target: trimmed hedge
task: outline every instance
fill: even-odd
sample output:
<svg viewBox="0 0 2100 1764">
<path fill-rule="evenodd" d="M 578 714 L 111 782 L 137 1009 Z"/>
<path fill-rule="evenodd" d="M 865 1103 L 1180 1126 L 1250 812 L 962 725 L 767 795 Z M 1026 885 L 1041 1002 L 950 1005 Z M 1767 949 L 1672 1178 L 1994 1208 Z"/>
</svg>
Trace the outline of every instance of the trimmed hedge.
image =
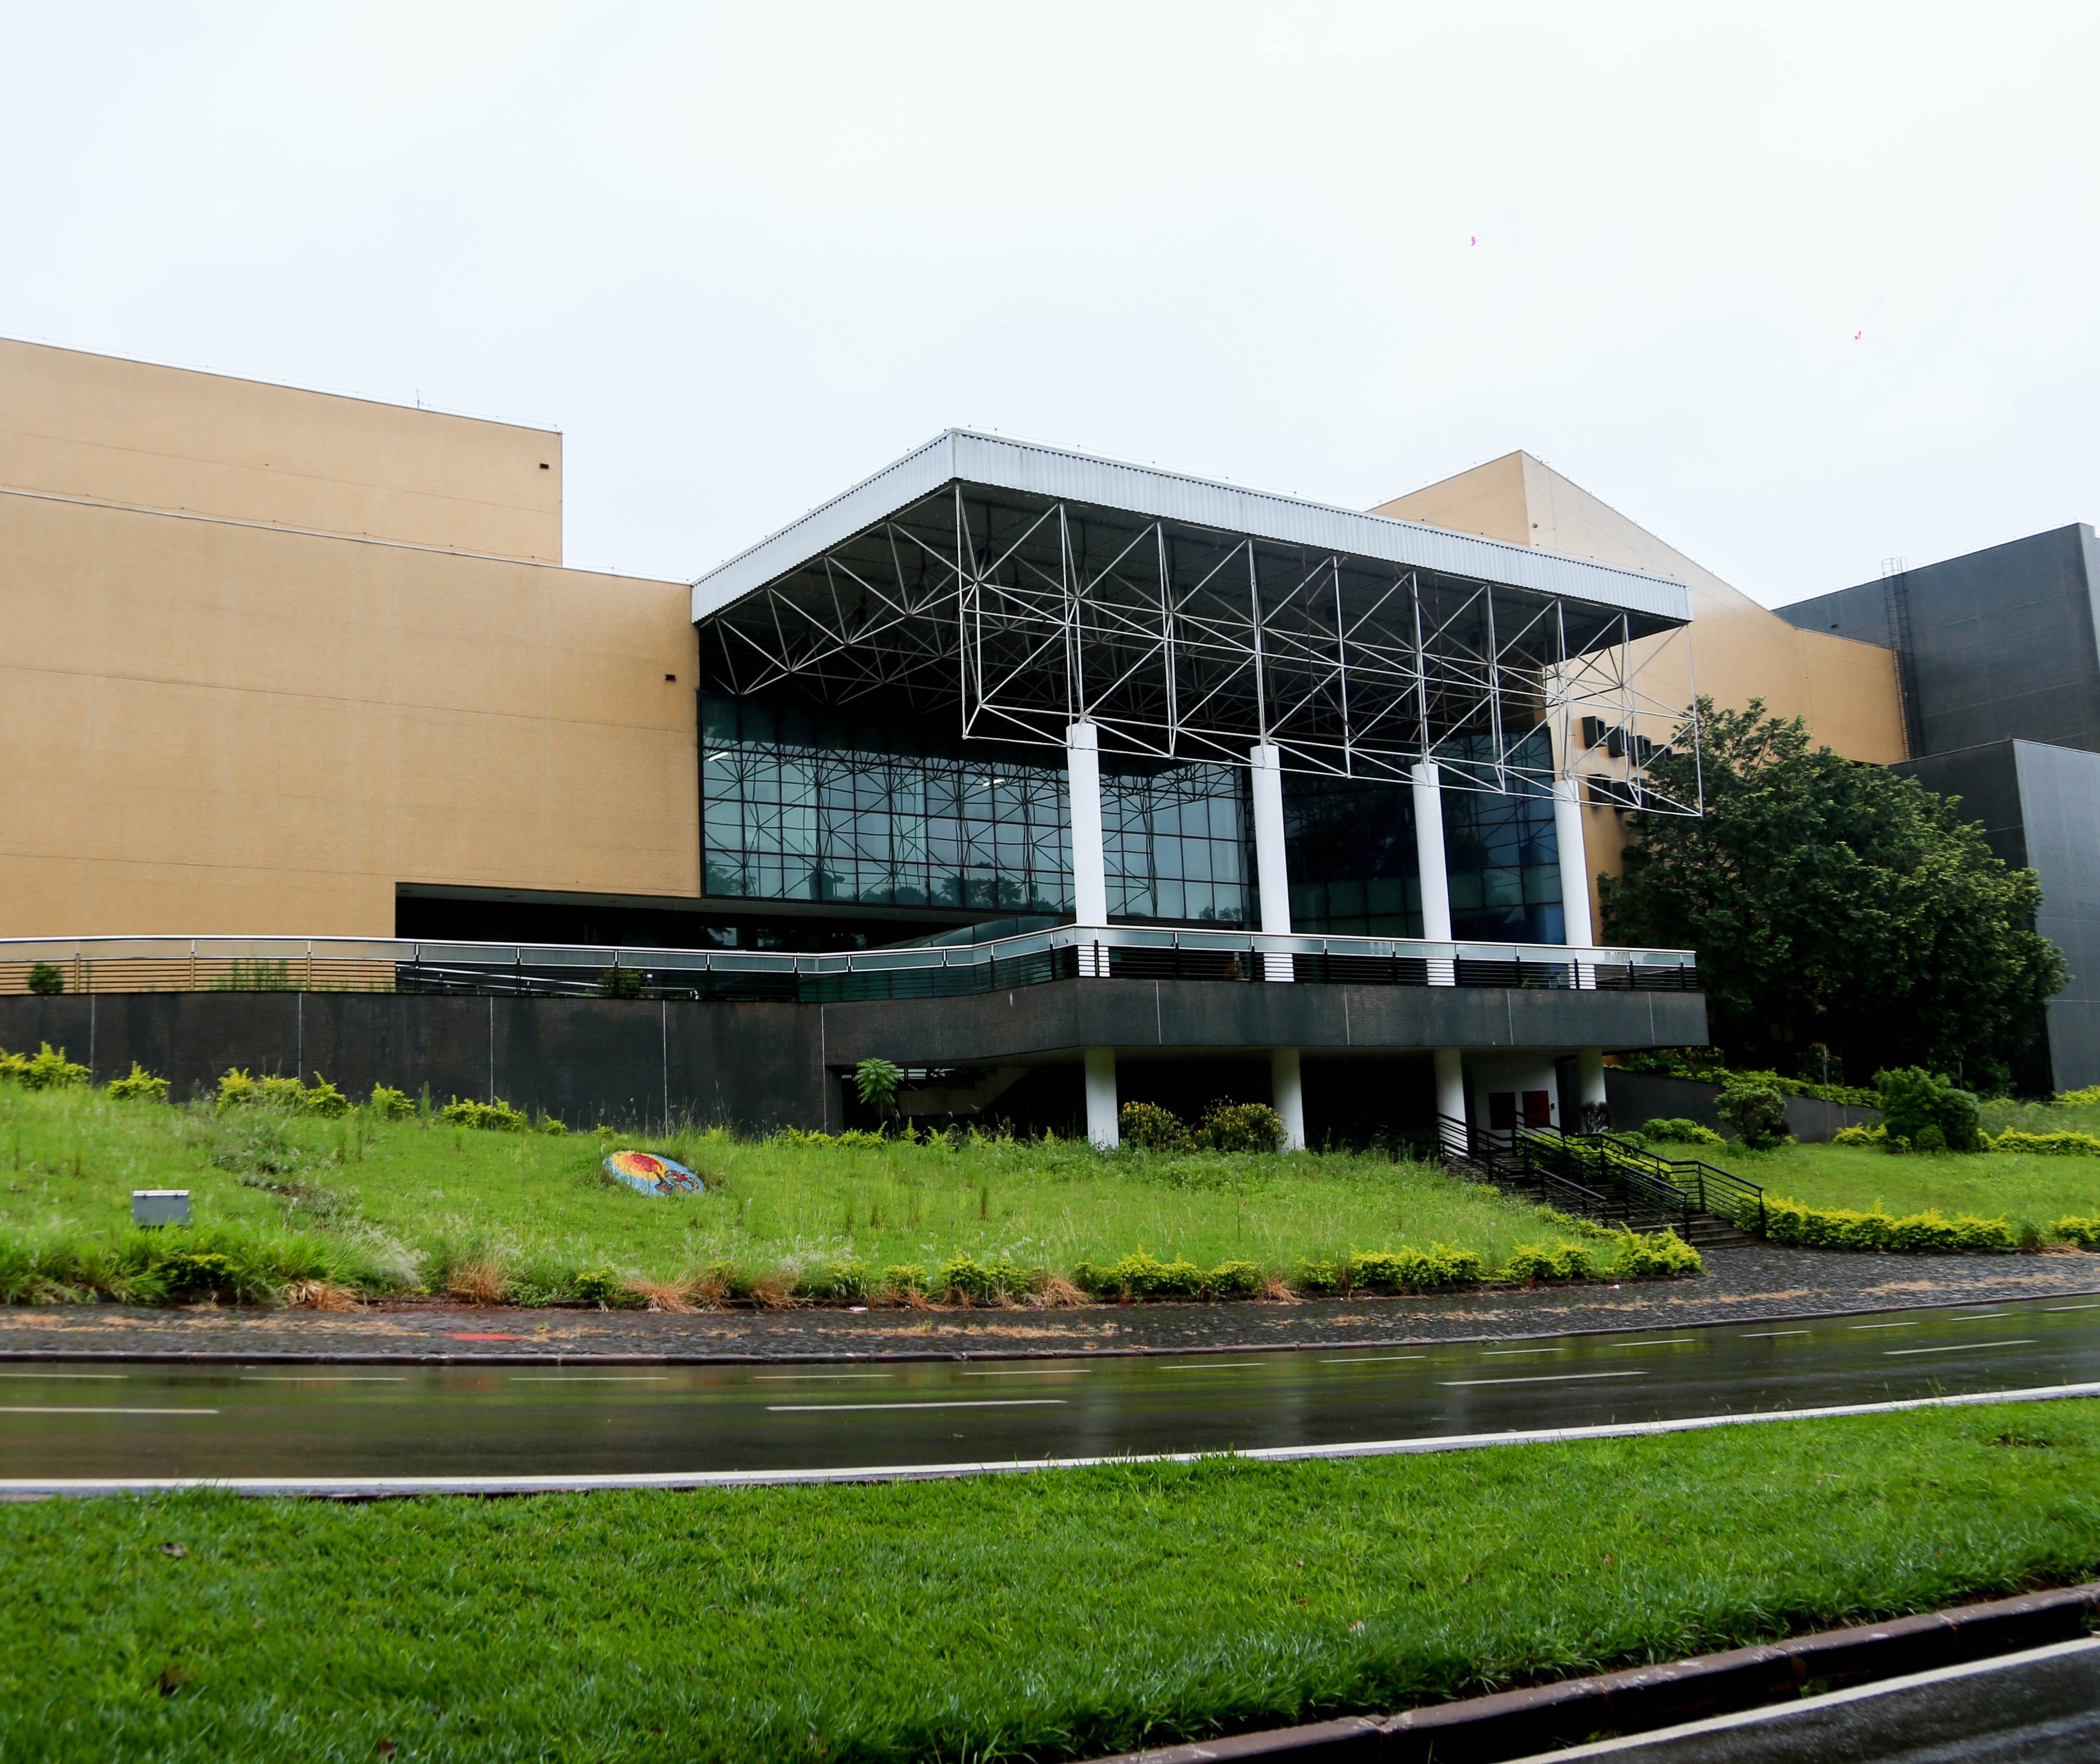
<svg viewBox="0 0 2100 1764">
<path fill-rule="evenodd" d="M 1723 1086 L 1740 1082 L 1769 1085 L 1785 1094 L 1857 1106 L 1880 1107 L 1879 1091 L 1857 1087 L 1820 1084 L 1780 1076 L 1767 1070 L 1736 1071 L 1718 1064 L 1700 1063 L 1674 1050 L 1648 1050 L 1619 1055 L 1617 1063 L 1622 1069 L 1678 1078 Z"/>
<path fill-rule="evenodd" d="M 1887 1212 L 1817 1208 L 1770 1194 L 1764 1200 L 1764 1235 L 1771 1241 L 1811 1248 L 1897 1253 L 2013 1252 L 2019 1246 L 2014 1231 L 2005 1220 L 1962 1215 L 1950 1218 L 1935 1210 L 1900 1218 Z M 1736 1222 L 1753 1231 L 1758 1227 L 1756 1202 L 1750 1202 Z"/>
<path fill-rule="evenodd" d="M 2100 1250 L 2100 1216 L 2068 1215 L 2054 1221 L 2049 1228 L 2053 1236 L 2088 1250 Z"/>
<path fill-rule="evenodd" d="M 2061 1156 L 2100 1156 L 2100 1136 L 2072 1130 L 2040 1135 L 2008 1128 L 1993 1138 L 1985 1136 L 1989 1149 L 1996 1152 Z"/>
</svg>

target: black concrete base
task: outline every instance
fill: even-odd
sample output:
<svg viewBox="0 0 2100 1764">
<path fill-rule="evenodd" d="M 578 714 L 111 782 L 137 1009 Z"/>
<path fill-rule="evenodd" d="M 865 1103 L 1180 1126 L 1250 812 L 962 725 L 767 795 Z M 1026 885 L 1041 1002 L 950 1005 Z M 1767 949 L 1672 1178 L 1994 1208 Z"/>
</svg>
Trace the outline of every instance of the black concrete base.
<svg viewBox="0 0 2100 1764">
<path fill-rule="evenodd" d="M 842 1075 L 869 1056 L 908 1066 L 1015 1064 L 1051 1069 L 1023 1080 L 1004 1113 L 1026 1100 L 1045 1125 L 1067 1125 L 1079 1115 L 1078 1056 L 1089 1045 L 1121 1049 L 1126 1092 L 1193 1109 L 1219 1095 L 1267 1100 L 1267 1050 L 1282 1045 L 1304 1049 L 1309 1132 L 1357 1140 L 1428 1121 L 1427 1049 L 1703 1045 L 1708 1030 L 1700 994 L 1080 979 L 964 998 L 828 1004 L 438 997 L 373 993 L 177 992 L 0 998 L 0 1048 L 62 1046 L 104 1083 L 138 1063 L 170 1079 L 178 1097 L 210 1092 L 226 1069 L 325 1076 L 355 1097 L 381 1083 L 436 1099 L 496 1097 L 583 1126 L 687 1116 L 757 1132 L 790 1125 L 836 1130 L 847 1123 Z"/>
</svg>

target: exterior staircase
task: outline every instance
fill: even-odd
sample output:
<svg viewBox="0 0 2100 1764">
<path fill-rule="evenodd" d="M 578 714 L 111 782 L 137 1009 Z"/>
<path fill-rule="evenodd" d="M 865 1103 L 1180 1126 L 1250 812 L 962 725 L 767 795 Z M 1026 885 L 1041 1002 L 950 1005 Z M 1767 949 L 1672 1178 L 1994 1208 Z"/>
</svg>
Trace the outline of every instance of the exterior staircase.
<svg viewBox="0 0 2100 1764">
<path fill-rule="evenodd" d="M 1658 1157 L 1634 1140 L 1605 1133 L 1568 1134 L 1551 1127 L 1524 1126 L 1505 1131 L 1482 1129 L 1449 1117 L 1439 1117 L 1439 1145 L 1444 1161 L 1454 1171 L 1526 1200 L 1606 1226 L 1648 1232 L 1669 1228 L 1697 1249 L 1750 1243 L 1763 1223 L 1762 1187 L 1699 1160 L 1670 1160 Z"/>
</svg>

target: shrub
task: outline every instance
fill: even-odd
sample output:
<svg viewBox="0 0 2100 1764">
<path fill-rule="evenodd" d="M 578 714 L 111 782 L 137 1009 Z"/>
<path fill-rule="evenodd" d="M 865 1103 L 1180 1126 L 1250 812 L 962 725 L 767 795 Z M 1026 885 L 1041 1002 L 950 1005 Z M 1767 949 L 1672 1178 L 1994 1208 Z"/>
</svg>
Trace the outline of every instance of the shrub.
<svg viewBox="0 0 2100 1764">
<path fill-rule="evenodd" d="M 302 1112 L 326 1118 L 339 1118 L 347 1114 L 351 1105 L 346 1096 L 317 1072 L 312 1085 L 298 1097 L 298 1105 Z"/>
<path fill-rule="evenodd" d="M 1596 1269 L 1595 1253 L 1586 1246 L 1564 1241 L 1551 1250 L 1536 1244 L 1520 1244 L 1512 1250 L 1502 1270 L 1503 1278 L 1529 1284 L 1545 1280 L 1577 1281 L 1594 1277 Z"/>
<path fill-rule="evenodd" d="M 479 1130 L 522 1132 L 532 1131 L 528 1118 L 498 1097 L 488 1104 L 453 1097 L 439 1112 L 442 1119 L 452 1123 Z"/>
<path fill-rule="evenodd" d="M 1658 1277 L 1688 1277 L 1705 1272 L 1703 1261 L 1696 1250 L 1669 1228 L 1643 1236 L 1630 1229 L 1613 1233 L 1618 1248 L 1610 1271 L 1614 1276 L 1626 1279 Z"/>
<path fill-rule="evenodd" d="M 303 1105 L 304 1088 L 298 1078 L 268 1074 L 256 1080 L 258 1100 L 267 1105 L 295 1109 Z"/>
<path fill-rule="evenodd" d="M 540 1134 L 549 1136 L 565 1136 L 569 1131 L 565 1122 L 557 1118 L 543 1114 L 536 1130 Z"/>
<path fill-rule="evenodd" d="M 1247 1297 L 1260 1290 L 1263 1282 L 1258 1264 L 1246 1260 L 1229 1260 L 1211 1270 L 1205 1281 L 1207 1290 L 1217 1297 Z"/>
<path fill-rule="evenodd" d="M 2100 1106 L 2100 1084 L 2080 1089 L 2057 1093 L 2053 1100 L 2056 1104 L 2084 1107 Z"/>
<path fill-rule="evenodd" d="M 1717 1146 L 1727 1143 L 1720 1134 L 1688 1118 L 1659 1118 L 1649 1120 L 1630 1136 L 1646 1142 L 1663 1142 Z"/>
<path fill-rule="evenodd" d="M 1992 1151 L 2062 1156 L 2100 1156 L 2100 1136 L 2079 1131 L 2062 1131 L 2048 1134 L 2027 1133 L 2008 1128 L 1988 1143 Z"/>
<path fill-rule="evenodd" d="M 2054 1221 L 2049 1228 L 2051 1235 L 2086 1250 L 2100 1250 L 2100 1216 L 2068 1215 Z"/>
<path fill-rule="evenodd" d="M 1281 1144 L 1285 1133 L 1282 1118 L 1273 1108 L 1262 1104 L 1235 1104 L 1220 1099 L 1208 1107 L 1197 1131 L 1200 1140 L 1220 1152 L 1275 1152 Z"/>
<path fill-rule="evenodd" d="M 1342 1290 L 1343 1278 L 1330 1261 L 1308 1259 L 1301 1263 L 1290 1284 L 1299 1292 L 1310 1295 L 1330 1294 Z"/>
<path fill-rule="evenodd" d="M 1105 1296 L 1117 1296 L 1136 1300 L 1200 1297 L 1205 1290 L 1206 1273 L 1185 1259 L 1164 1263 L 1140 1250 L 1103 1268 L 1084 1263 L 1074 1271 L 1074 1284 L 1088 1292 Z"/>
<path fill-rule="evenodd" d="M 1717 1103 L 1719 1112 L 1736 1129 L 1742 1145 L 1751 1149 L 1771 1149 L 1789 1143 L 1790 1138 L 1786 1122 L 1785 1098 L 1777 1087 L 1769 1083 L 1739 1080 L 1723 1090 Z"/>
<path fill-rule="evenodd" d="M 1477 1281 L 1483 1273 L 1481 1258 L 1475 1252 L 1442 1244 L 1432 1244 L 1426 1249 L 1403 1248 L 1396 1251 L 1356 1253 L 1349 1259 L 1348 1270 L 1351 1289 L 1379 1291 L 1421 1291 Z"/>
<path fill-rule="evenodd" d="M 602 1308 L 633 1308 L 644 1301 L 615 1270 L 607 1265 L 579 1270 L 570 1282 L 570 1290 L 576 1299 L 598 1305 Z"/>
<path fill-rule="evenodd" d="M 1147 1150 L 1170 1152 L 1191 1150 L 1196 1141 L 1188 1127 L 1174 1113 L 1154 1104 L 1134 1100 L 1123 1105 L 1118 1117 L 1122 1142 Z"/>
<path fill-rule="evenodd" d="M 2007 1220 L 1964 1215 L 1949 1218 L 1934 1210 L 1900 1218 L 1878 1208 L 1873 1211 L 1815 1208 L 1786 1198 L 1767 1195 L 1764 1201 L 1764 1232 L 1769 1241 L 1811 1248 L 1902 1253 L 1965 1252 L 2009 1253 L 2018 1247 L 2016 1236 Z M 1755 1228 L 1756 1215 L 1754 1203 L 1738 1221 Z"/>
<path fill-rule="evenodd" d="M 1800 1096 L 1860 1106 L 1878 1106 L 1875 1091 L 1838 1084 L 1825 1084 L 1781 1077 L 1770 1070 L 1734 1071 L 1722 1064 L 1718 1050 L 1639 1050 L 1617 1056 L 1617 1064 L 1626 1070 L 1652 1073 L 1725 1086 L 1742 1079 L 1770 1084 L 1785 1095 Z"/>
<path fill-rule="evenodd" d="M 26 1088 L 37 1091 L 84 1087 L 90 1082 L 90 1068 L 66 1059 L 64 1048 L 55 1052 L 46 1041 L 36 1056 L 0 1054 L 0 1078 L 18 1083 Z"/>
<path fill-rule="evenodd" d="M 1886 1127 L 1879 1124 L 1873 1126 L 1851 1126 L 1839 1130 L 1833 1136 L 1833 1144 L 1847 1146 L 1886 1149 L 1888 1137 Z"/>
<path fill-rule="evenodd" d="M 1884 1127 L 1890 1140 L 1906 1140 L 1915 1150 L 1970 1152 L 1983 1149 L 1979 1100 L 1945 1078 L 1917 1067 L 1883 1069 L 1877 1079 Z"/>
<path fill-rule="evenodd" d="M 603 971 L 598 978 L 598 987 L 600 996 L 611 999 L 633 999 L 641 998 L 645 977 L 642 970 L 615 965 Z"/>
<path fill-rule="evenodd" d="M 38 962 L 30 966 L 26 978 L 27 990 L 33 994 L 47 996 L 60 994 L 65 990 L 64 972 L 57 964 L 47 962 Z"/>
<path fill-rule="evenodd" d="M 804 1272 L 795 1284 L 796 1296 L 812 1299 L 861 1300 L 868 1297 L 870 1282 L 867 1264 L 857 1260 L 840 1260 L 826 1263 Z"/>
<path fill-rule="evenodd" d="M 885 1296 L 900 1299 L 920 1294 L 925 1286 L 926 1272 L 923 1267 L 915 1264 L 897 1264 L 885 1267 L 882 1271 L 880 1289 Z"/>
<path fill-rule="evenodd" d="M 987 1267 L 965 1255 L 958 1255 L 942 1264 L 936 1280 L 940 1290 L 949 1296 L 977 1303 L 995 1303 L 1029 1290 L 1034 1277 L 1005 1257 Z"/>
<path fill-rule="evenodd" d="M 895 1096 L 904 1077 L 902 1069 L 887 1060 L 870 1057 L 859 1061 L 854 1072 L 854 1088 L 862 1104 L 885 1118 L 891 1113 Z"/>
<path fill-rule="evenodd" d="M 262 1093 L 257 1081 L 244 1069 L 230 1069 L 219 1080 L 215 1107 L 219 1112 L 252 1105 L 260 1100 Z"/>
<path fill-rule="evenodd" d="M 408 1118 L 416 1112 L 415 1104 L 404 1091 L 382 1084 L 376 1084 L 373 1089 L 368 1105 L 371 1114 L 377 1119 L 391 1121 Z"/>
<path fill-rule="evenodd" d="M 146 1072 L 135 1058 L 129 1074 L 113 1079 L 107 1087 L 108 1096 L 117 1100 L 139 1100 L 165 1103 L 169 1092 L 169 1080 Z"/>
</svg>

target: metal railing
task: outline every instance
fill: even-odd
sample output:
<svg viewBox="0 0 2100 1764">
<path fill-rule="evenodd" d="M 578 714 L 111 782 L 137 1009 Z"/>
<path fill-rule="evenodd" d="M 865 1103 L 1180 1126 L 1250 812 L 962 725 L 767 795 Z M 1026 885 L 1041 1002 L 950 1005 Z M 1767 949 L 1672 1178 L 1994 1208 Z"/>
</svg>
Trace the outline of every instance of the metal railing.
<svg viewBox="0 0 2100 1764">
<path fill-rule="evenodd" d="M 1691 951 L 1520 945 L 1065 925 L 967 946 L 923 946 L 826 954 L 329 937 L 112 937 L 0 940 L 0 994 L 31 991 L 33 970 L 46 989 L 77 993 L 234 990 L 357 991 L 810 1001 L 961 996 L 1074 977 L 1574 990 L 1696 991 L 1698 972 Z"/>
<path fill-rule="evenodd" d="M 1533 1166 L 1608 1191 L 1615 1188 L 1655 1211 L 1679 1213 L 1688 1225 L 1695 1215 L 1704 1215 L 1762 1233 L 1767 1222 L 1762 1186 L 1698 1159 L 1663 1159 L 1635 1140 L 1608 1134 L 1568 1134 L 1555 1127 L 1524 1124 L 1511 1134 L 1516 1151 Z"/>
</svg>

